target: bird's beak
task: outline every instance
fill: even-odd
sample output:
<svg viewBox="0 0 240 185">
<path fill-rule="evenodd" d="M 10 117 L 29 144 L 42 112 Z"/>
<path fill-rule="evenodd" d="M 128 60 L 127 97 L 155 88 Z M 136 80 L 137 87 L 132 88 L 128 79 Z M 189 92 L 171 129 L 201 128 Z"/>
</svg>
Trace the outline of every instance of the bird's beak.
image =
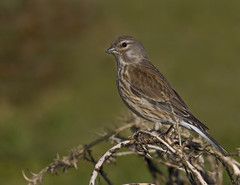
<svg viewBox="0 0 240 185">
<path fill-rule="evenodd" d="M 113 55 L 117 53 L 117 51 L 115 47 L 111 46 L 106 50 L 106 53 L 110 54 L 114 54 Z"/>
</svg>

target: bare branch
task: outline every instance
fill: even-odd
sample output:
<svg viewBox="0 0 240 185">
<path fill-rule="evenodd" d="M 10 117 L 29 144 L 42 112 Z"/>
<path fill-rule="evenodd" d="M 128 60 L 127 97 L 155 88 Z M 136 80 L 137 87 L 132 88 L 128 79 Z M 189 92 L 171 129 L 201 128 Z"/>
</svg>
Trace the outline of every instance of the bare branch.
<svg viewBox="0 0 240 185">
<path fill-rule="evenodd" d="M 131 144 L 132 141 L 128 140 L 126 141 L 124 141 L 116 145 L 111 148 L 100 158 L 96 164 L 92 173 L 91 178 L 89 184 L 90 185 L 95 185 L 95 183 L 98 173 L 100 170 L 104 162 L 114 154 L 112 153 L 114 153 L 118 150 L 126 146 L 127 145 Z"/>
<path fill-rule="evenodd" d="M 162 182 L 165 184 L 199 184 L 203 185 L 210 184 L 217 184 L 219 185 L 223 183 L 223 169 L 227 171 L 229 178 L 233 184 L 239 184 L 240 180 L 240 163 L 235 159 L 239 159 L 240 155 L 240 148 L 237 152 L 224 156 L 208 143 L 204 141 L 201 137 L 194 135 L 186 129 L 181 129 L 181 134 L 176 127 L 168 127 L 162 124 L 161 131 L 150 131 L 152 125 L 147 122 L 133 116 L 126 121 L 126 124 L 98 138 L 87 145 L 81 145 L 71 150 L 67 156 L 60 157 L 58 154 L 52 162 L 38 173 L 34 173 L 28 170 L 28 177 L 23 170 L 23 176 L 28 183 L 28 185 L 36 185 L 42 182 L 42 178 L 46 173 L 53 174 L 57 174 L 61 171 L 66 172 L 69 168 L 73 168 L 77 169 L 77 162 L 80 160 L 87 160 L 95 165 L 89 184 L 94 185 L 99 172 L 102 175 L 104 180 L 110 185 L 114 183 L 106 174 L 103 170 L 104 163 L 111 163 L 122 156 L 136 155 L 140 156 L 147 165 L 149 172 L 153 178 L 153 182 L 158 185 Z M 113 146 L 105 152 L 102 156 L 93 156 L 90 150 L 93 150 L 93 147 L 97 145 L 101 145 L 102 141 L 107 141 Z M 158 168 L 158 163 L 168 168 L 167 175 L 161 171 L 162 169 Z M 144 185 L 144 183 L 132 183 L 132 185 Z M 118 151 L 124 147 L 128 151 Z"/>
</svg>

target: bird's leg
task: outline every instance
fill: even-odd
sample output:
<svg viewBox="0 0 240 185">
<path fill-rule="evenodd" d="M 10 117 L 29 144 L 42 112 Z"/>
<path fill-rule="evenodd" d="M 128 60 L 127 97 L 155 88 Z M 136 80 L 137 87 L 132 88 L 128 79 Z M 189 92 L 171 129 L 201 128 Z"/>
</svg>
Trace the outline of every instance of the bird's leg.
<svg viewBox="0 0 240 185">
<path fill-rule="evenodd" d="M 169 134 L 173 127 L 173 126 L 172 124 L 164 134 L 167 135 Z"/>
<path fill-rule="evenodd" d="M 173 116 L 173 120 L 174 119 L 176 123 L 176 127 L 178 135 L 179 143 L 180 147 L 182 145 L 181 140 L 181 138 L 179 128 L 179 120 L 176 115 L 172 106 L 172 105 L 169 100 L 167 96 L 166 98 L 166 96 L 162 91 L 163 98 L 164 96 L 170 108 L 171 112 Z"/>
<path fill-rule="evenodd" d="M 160 127 L 162 127 L 162 123 L 160 122 L 155 122 L 154 125 L 154 130 L 156 131 L 160 130 Z"/>
<path fill-rule="evenodd" d="M 160 135 L 163 136 L 169 135 L 169 134 L 174 127 L 174 125 L 170 125 L 170 127 L 166 130 L 168 131 L 160 131 L 161 126 L 162 128 L 162 123 L 160 122 L 155 122 L 154 124 L 154 128 L 149 131 L 151 132 L 156 131 L 162 134 Z"/>
<path fill-rule="evenodd" d="M 179 142 L 179 146 L 182 146 L 181 137 L 179 125 L 179 119 L 176 119 L 176 129 L 178 136 Z"/>
<path fill-rule="evenodd" d="M 160 128 L 162 127 L 162 123 L 160 122 L 154 122 L 154 127 L 148 131 L 152 132 L 157 131 L 155 132 L 161 133 Z"/>
<path fill-rule="evenodd" d="M 176 116 L 175 113 L 173 113 L 174 119 L 176 123 L 176 124 L 173 125 L 176 126 L 176 131 L 178 135 L 179 142 L 179 146 L 183 145 L 182 144 L 181 139 L 181 137 L 179 125 L 179 120 Z"/>
<path fill-rule="evenodd" d="M 179 126 L 179 123 L 177 121 L 177 129 L 179 140 L 179 145 L 182 146 L 181 137 Z"/>
</svg>

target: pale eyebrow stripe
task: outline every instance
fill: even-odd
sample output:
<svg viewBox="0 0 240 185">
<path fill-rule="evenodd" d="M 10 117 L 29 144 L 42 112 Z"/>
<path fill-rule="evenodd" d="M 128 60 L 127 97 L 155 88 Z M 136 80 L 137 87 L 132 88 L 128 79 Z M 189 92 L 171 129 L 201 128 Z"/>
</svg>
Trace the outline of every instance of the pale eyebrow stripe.
<svg viewBox="0 0 240 185">
<path fill-rule="evenodd" d="M 131 40 L 123 40 L 120 42 L 121 44 L 125 42 L 129 44 L 130 42 L 130 44 L 134 42 Z"/>
</svg>

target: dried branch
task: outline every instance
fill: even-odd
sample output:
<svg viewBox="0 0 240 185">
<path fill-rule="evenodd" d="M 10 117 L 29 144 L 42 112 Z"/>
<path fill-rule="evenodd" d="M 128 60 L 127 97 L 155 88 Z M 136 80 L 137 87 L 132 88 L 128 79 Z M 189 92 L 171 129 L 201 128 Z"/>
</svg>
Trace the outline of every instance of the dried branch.
<svg viewBox="0 0 240 185">
<path fill-rule="evenodd" d="M 114 153 L 118 150 L 130 144 L 131 144 L 131 140 L 126 140 L 128 141 L 124 141 L 116 145 L 111 148 L 100 158 L 96 164 L 92 173 L 91 178 L 89 184 L 90 185 L 95 185 L 95 183 L 98 173 L 102 167 L 103 163 L 113 155 L 113 153 Z"/>
<path fill-rule="evenodd" d="M 29 172 L 29 178 L 23 171 L 23 176 L 27 181 L 29 185 L 36 185 L 42 181 L 43 176 L 47 173 L 54 174 L 58 174 L 60 170 L 66 172 L 69 168 L 73 168 L 77 169 L 77 162 L 80 160 L 87 160 L 94 164 L 94 167 L 89 184 L 94 185 L 97 177 L 99 173 L 108 184 L 114 184 L 110 178 L 106 174 L 103 170 L 103 166 L 106 162 L 110 163 L 117 160 L 118 157 L 132 155 L 137 155 L 141 157 L 146 164 L 153 181 L 155 185 L 160 185 L 161 183 L 168 184 L 223 184 L 223 169 L 227 171 L 230 180 L 232 184 L 240 184 L 240 163 L 235 159 L 240 157 L 240 149 L 238 149 L 236 153 L 232 153 L 227 156 L 224 156 L 200 137 L 196 137 L 192 133 L 185 129 L 181 129 L 181 133 L 177 127 L 171 127 L 170 129 L 164 125 L 161 128 L 161 132 L 152 131 L 151 124 L 135 117 L 130 117 L 126 123 L 126 124 L 105 135 L 100 137 L 94 141 L 87 145 L 81 145 L 78 147 L 71 150 L 68 156 L 59 157 L 59 155 L 54 159 L 52 163 L 38 173 Z M 107 141 L 112 144 L 112 147 L 105 152 L 101 157 L 94 157 L 91 152 L 92 148 L 97 145 L 100 145 L 102 141 Z M 166 166 L 168 175 L 163 175 L 161 166 Z M 118 151 L 125 147 L 125 151 Z M 137 184 L 145 184 L 143 183 L 134 183 Z"/>
<path fill-rule="evenodd" d="M 105 180 L 109 185 L 113 185 L 113 184 L 109 178 L 108 178 L 106 173 L 104 172 L 102 166 L 99 170 L 99 172 L 103 177 Z M 92 155 L 90 150 L 87 150 L 88 154 L 90 158 L 90 161 L 94 163 L 95 166 L 96 162 Z"/>
<path fill-rule="evenodd" d="M 63 156 L 61 159 L 59 155 L 57 155 L 53 162 L 43 169 L 38 173 L 33 173 L 32 171 L 28 170 L 29 174 L 30 172 L 31 177 L 28 177 L 22 169 L 22 173 L 24 178 L 28 183 L 28 185 L 37 185 L 39 181 L 41 184 L 43 176 L 47 173 L 54 174 L 58 174 L 59 170 L 61 169 L 65 172 L 67 172 L 67 169 L 74 167 L 76 170 L 77 168 L 77 162 L 82 159 L 85 159 L 87 151 L 96 145 L 97 145 L 103 141 L 107 140 L 115 135 L 119 134 L 119 133 L 124 131 L 133 127 L 139 123 L 134 120 L 120 127 L 115 130 L 100 137 L 87 145 L 81 145 L 71 150 L 69 155 L 67 156 Z"/>
</svg>

